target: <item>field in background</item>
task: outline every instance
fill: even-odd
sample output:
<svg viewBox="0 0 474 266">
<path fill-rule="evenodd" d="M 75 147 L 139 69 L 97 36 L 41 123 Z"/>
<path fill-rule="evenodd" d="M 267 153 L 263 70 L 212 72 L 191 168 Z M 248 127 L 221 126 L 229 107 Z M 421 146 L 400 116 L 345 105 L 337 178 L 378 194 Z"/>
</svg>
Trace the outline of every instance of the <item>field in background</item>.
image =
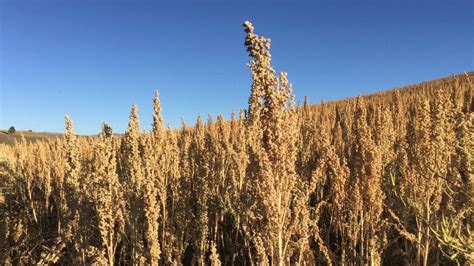
<svg viewBox="0 0 474 266">
<path fill-rule="evenodd" d="M 21 131 L 19 130 L 14 133 L 8 133 L 8 130 L 0 130 L 0 144 L 5 144 L 10 145 L 14 144 L 15 141 L 19 141 L 23 135 L 25 139 L 30 142 L 35 141 L 42 140 L 53 139 L 57 137 L 60 137 L 64 134 L 60 133 L 39 132 L 27 131 Z"/>
</svg>

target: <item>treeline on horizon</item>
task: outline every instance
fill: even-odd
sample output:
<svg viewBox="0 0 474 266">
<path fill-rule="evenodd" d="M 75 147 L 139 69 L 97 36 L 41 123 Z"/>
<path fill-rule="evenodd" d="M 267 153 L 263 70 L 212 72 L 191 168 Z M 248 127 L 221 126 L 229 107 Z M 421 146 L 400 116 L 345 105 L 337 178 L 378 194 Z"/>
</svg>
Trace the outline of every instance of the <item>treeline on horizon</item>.
<svg viewBox="0 0 474 266">
<path fill-rule="evenodd" d="M 0 205 L 0 264 L 133 265 L 395 265 L 474 264 L 473 209 L 474 194 L 473 175 L 474 90 L 472 86 L 472 74 L 461 75 L 383 93 L 309 106 L 307 98 L 303 106 L 295 106 L 292 88 L 284 71 L 277 75 L 271 64 L 270 39 L 256 35 L 251 22 L 245 22 L 245 47 L 251 58 L 248 64 L 253 79 L 248 109 L 232 116 L 230 120 L 198 117 L 194 127 L 183 123 L 180 129 L 164 128 L 158 92 L 153 100 L 154 112 L 151 133 L 140 130 L 137 106 L 132 107 L 127 133 L 115 137 L 111 127 L 104 123 L 99 138 L 79 138 L 74 134 L 72 120 L 66 116 L 64 138 L 33 142 L 20 141 L 12 145 L 0 145 L 0 188 L 5 199 Z"/>
</svg>

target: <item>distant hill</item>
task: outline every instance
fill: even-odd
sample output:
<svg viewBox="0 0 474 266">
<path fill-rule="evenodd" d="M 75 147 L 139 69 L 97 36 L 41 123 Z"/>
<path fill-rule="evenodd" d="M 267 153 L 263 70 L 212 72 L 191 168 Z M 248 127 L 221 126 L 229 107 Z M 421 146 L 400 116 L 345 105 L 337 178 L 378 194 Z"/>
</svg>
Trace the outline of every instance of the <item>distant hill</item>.
<svg viewBox="0 0 474 266">
<path fill-rule="evenodd" d="M 11 145 L 16 141 L 14 140 L 19 140 L 24 136 L 27 141 L 31 141 L 44 140 L 57 137 L 61 137 L 62 133 L 37 132 L 27 131 L 17 131 L 14 133 L 8 133 L 8 130 L 0 130 L 0 144 L 6 144 Z"/>
</svg>

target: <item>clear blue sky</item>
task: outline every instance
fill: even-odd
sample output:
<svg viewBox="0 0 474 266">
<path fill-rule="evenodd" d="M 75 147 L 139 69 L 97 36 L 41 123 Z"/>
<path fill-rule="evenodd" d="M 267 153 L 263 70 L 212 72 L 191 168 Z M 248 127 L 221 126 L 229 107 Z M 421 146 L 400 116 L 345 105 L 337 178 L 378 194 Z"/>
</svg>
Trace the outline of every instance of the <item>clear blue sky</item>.
<svg viewBox="0 0 474 266">
<path fill-rule="evenodd" d="M 130 107 L 134 102 L 138 104 L 142 128 L 150 129 L 154 89 L 160 90 L 165 123 L 179 127 L 181 116 L 189 123 L 194 123 L 198 114 L 205 115 L 222 113 L 228 118 L 232 110 L 246 109 L 251 81 L 246 64 L 249 59 L 243 46 L 244 34 L 241 24 L 245 20 L 253 21 L 257 33 L 272 38 L 273 63 L 277 70 L 286 71 L 299 101 L 307 94 L 312 102 L 343 98 L 392 88 L 473 70 L 474 21 L 472 1 L 378 1 L 366 2 L 359 4 L 341 1 L 320 4 L 279 2 L 271 4 L 267 1 L 234 1 L 230 4 L 200 1 L 179 3 L 98 1 L 19 1 L 0 1 L 0 128 L 5 129 L 12 125 L 19 129 L 39 131 L 63 132 L 63 114 L 69 114 L 74 120 L 76 131 L 81 134 L 96 134 L 105 120 L 118 132 L 123 132 L 127 126 Z"/>
</svg>

